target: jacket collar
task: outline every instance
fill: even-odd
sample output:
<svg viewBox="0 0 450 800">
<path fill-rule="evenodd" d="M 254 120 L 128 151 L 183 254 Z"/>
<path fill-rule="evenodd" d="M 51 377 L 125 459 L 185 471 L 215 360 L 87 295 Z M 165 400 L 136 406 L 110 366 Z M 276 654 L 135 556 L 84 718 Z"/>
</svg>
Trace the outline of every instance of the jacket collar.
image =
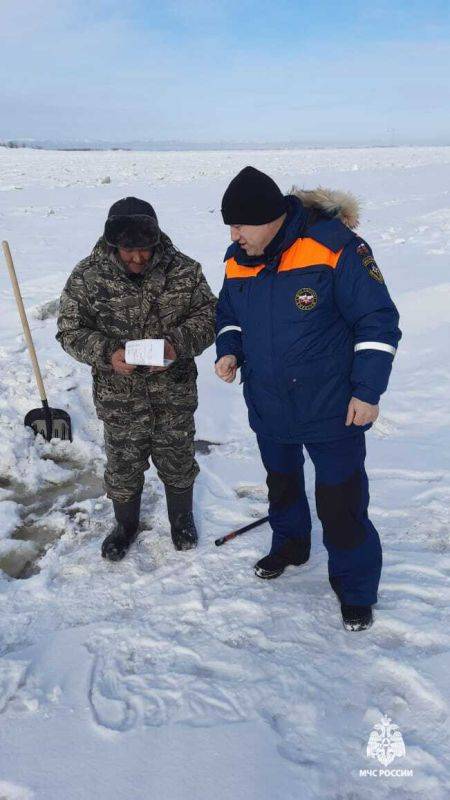
<svg viewBox="0 0 450 800">
<path fill-rule="evenodd" d="M 173 246 L 171 241 L 167 235 L 161 233 L 161 240 L 155 248 L 150 262 L 143 274 L 141 286 L 146 286 L 151 287 L 151 292 L 157 294 L 163 289 L 166 279 L 166 273 L 165 264 L 169 255 L 170 251 Z M 123 279 L 128 278 L 128 270 L 115 251 L 108 246 L 103 236 L 97 242 L 93 249 L 91 256 L 102 264 L 112 275 Z"/>
<path fill-rule="evenodd" d="M 287 216 L 282 226 L 276 235 L 266 247 L 262 255 L 254 256 L 248 256 L 240 245 L 236 242 L 232 243 L 226 252 L 224 260 L 234 258 L 239 265 L 252 267 L 265 263 L 268 268 L 272 268 L 278 265 L 282 253 L 290 247 L 301 234 L 307 220 L 307 212 L 298 198 L 292 195 L 289 195 L 285 197 L 287 204 Z"/>
<path fill-rule="evenodd" d="M 327 206 L 322 197 L 317 200 L 317 192 L 303 193 L 302 199 L 295 194 L 290 194 L 286 196 L 288 215 L 279 232 L 269 244 L 262 255 L 254 257 L 248 256 L 238 243 L 233 243 L 227 250 L 224 260 L 234 258 L 239 265 L 253 267 L 264 263 L 269 270 L 278 266 L 282 254 L 300 237 L 306 235 L 336 253 L 356 235 L 347 223 L 347 218 L 343 213 L 339 205 L 336 211 L 331 211 L 331 205 Z M 322 189 L 326 199 L 330 202 L 330 198 L 334 201 L 336 194 Z M 342 201 L 341 206 L 347 211 L 347 207 Z M 348 196 L 343 194 L 341 196 L 348 201 Z"/>
</svg>

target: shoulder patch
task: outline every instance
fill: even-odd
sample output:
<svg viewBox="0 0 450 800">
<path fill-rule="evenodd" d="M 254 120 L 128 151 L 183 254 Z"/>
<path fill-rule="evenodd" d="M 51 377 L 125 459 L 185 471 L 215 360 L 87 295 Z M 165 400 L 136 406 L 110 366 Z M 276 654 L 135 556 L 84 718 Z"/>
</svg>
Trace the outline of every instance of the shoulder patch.
<svg viewBox="0 0 450 800">
<path fill-rule="evenodd" d="M 370 276 L 371 277 L 380 283 L 384 283 L 384 278 L 373 256 L 365 256 L 362 260 L 362 265 L 367 269 Z"/>
<path fill-rule="evenodd" d="M 363 242 L 360 242 L 357 247 L 356 250 L 357 254 L 363 256 L 361 255 L 366 255 L 370 253 L 368 246 Z"/>
<path fill-rule="evenodd" d="M 384 278 L 373 256 L 369 247 L 365 242 L 361 241 L 356 248 L 356 254 L 360 257 L 362 266 L 367 270 L 370 277 L 380 283 L 384 283 Z"/>
</svg>

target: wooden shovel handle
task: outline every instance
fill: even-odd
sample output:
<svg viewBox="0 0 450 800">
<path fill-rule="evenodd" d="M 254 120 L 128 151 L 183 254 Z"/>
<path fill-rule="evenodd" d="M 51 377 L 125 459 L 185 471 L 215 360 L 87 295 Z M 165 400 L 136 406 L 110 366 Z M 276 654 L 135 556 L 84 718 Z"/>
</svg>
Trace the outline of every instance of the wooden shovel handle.
<svg viewBox="0 0 450 800">
<path fill-rule="evenodd" d="M 41 399 L 43 403 L 47 401 L 46 394 L 38 362 L 37 357 L 30 330 L 18 282 L 9 245 L 7 241 L 3 241 L 2 246 L 19 313 L 21 319 L 24 335 L 29 351 L 38 388 Z"/>
</svg>

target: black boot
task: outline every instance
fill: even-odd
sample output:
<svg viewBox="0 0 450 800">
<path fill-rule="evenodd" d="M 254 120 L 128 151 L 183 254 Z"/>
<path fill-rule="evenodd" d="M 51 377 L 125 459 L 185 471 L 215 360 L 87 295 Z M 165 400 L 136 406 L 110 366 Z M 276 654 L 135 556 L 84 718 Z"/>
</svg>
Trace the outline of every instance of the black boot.
<svg viewBox="0 0 450 800">
<path fill-rule="evenodd" d="M 268 555 L 258 561 L 255 565 L 255 573 L 259 578 L 270 579 L 275 578 L 282 574 L 287 565 L 300 565 L 308 561 L 310 552 L 310 544 L 299 538 L 294 539 L 288 539 L 276 553 Z"/>
<path fill-rule="evenodd" d="M 192 508 L 193 500 L 193 487 L 180 491 L 171 486 L 165 485 L 168 514 L 171 527 L 171 534 L 173 543 L 176 550 L 188 550 L 196 547 L 198 540 L 198 536 L 193 516 Z"/>
<path fill-rule="evenodd" d="M 344 628 L 350 631 L 358 631 L 367 629 L 372 625 L 373 621 L 372 609 L 371 606 L 356 606 L 341 604 L 341 609 Z"/>
<path fill-rule="evenodd" d="M 141 492 L 131 500 L 126 502 L 120 502 L 113 500 L 114 511 L 117 524 L 112 533 L 105 538 L 102 544 L 101 553 L 103 557 L 113 561 L 119 561 L 125 556 L 129 548 L 137 537 L 138 532 L 141 498 Z"/>
</svg>

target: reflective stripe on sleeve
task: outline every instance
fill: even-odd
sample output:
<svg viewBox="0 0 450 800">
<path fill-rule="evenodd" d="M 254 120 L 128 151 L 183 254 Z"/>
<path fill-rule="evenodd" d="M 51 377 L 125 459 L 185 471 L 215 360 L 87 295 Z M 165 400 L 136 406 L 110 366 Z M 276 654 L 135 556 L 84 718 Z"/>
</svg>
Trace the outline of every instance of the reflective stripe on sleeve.
<svg viewBox="0 0 450 800">
<path fill-rule="evenodd" d="M 241 327 L 233 325 L 229 325 L 224 327 L 218 332 L 216 339 L 222 334 L 226 332 L 235 330 L 236 331 L 240 332 L 242 331 Z"/>
<path fill-rule="evenodd" d="M 395 347 L 389 344 L 382 342 L 372 341 L 367 342 L 361 342 L 356 344 L 354 348 L 355 352 L 366 349 L 371 349 L 385 351 L 395 356 L 396 351 Z"/>
</svg>

